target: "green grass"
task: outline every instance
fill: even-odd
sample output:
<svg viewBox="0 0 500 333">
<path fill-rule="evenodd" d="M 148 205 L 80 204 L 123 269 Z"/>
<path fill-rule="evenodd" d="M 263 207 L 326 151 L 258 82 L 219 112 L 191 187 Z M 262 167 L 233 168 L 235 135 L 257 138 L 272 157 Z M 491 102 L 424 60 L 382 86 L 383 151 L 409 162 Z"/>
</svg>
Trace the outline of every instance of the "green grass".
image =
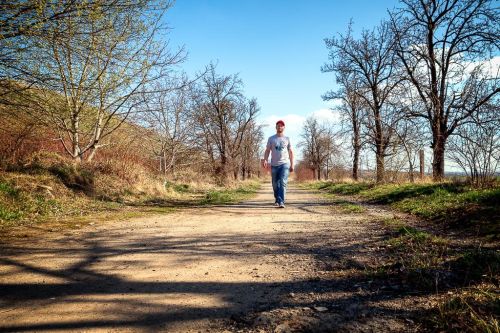
<svg viewBox="0 0 500 333">
<path fill-rule="evenodd" d="M 354 214 L 363 213 L 366 209 L 360 205 L 348 201 L 335 199 L 331 208 L 336 212 L 347 214 Z"/>
<path fill-rule="evenodd" d="M 469 249 L 461 252 L 454 261 L 450 263 L 452 268 L 456 271 L 460 271 L 462 276 L 465 280 L 476 281 L 486 281 L 494 283 L 500 275 L 500 252 L 490 249 L 477 248 L 473 249 Z"/>
<path fill-rule="evenodd" d="M 179 193 L 186 193 L 190 192 L 190 188 L 188 184 L 177 184 L 173 186 L 174 191 L 178 192 Z"/>
<path fill-rule="evenodd" d="M 68 164 L 57 164 L 48 168 L 48 171 L 59 178 L 67 187 L 76 190 L 80 190 L 88 194 L 92 193 L 94 189 L 93 187 L 94 181 L 94 175 L 88 170 Z"/>
<path fill-rule="evenodd" d="M 260 184 L 257 182 L 247 182 L 234 189 L 228 189 L 212 190 L 207 192 L 204 199 L 201 202 L 201 204 L 207 204 L 205 205 L 214 204 L 226 204 L 239 202 L 249 198 L 260 188 Z"/>
<path fill-rule="evenodd" d="M 323 190 L 330 194 L 351 195 L 358 194 L 362 191 L 373 187 L 373 184 L 369 183 L 335 183 L 327 181 L 318 181 L 307 184 L 307 187 L 313 189 Z"/>
<path fill-rule="evenodd" d="M 403 237 L 407 238 L 411 241 L 417 243 L 423 243 L 427 241 L 432 236 L 428 233 L 423 231 L 418 230 L 415 228 L 407 226 L 402 226 L 398 229 L 398 233 Z"/>
<path fill-rule="evenodd" d="M 10 184 L 6 182 L 0 182 L 0 193 L 7 195 L 11 197 L 16 197 L 19 195 L 19 191 L 16 189 Z"/>
<path fill-rule="evenodd" d="M 390 231 L 390 235 L 385 241 L 391 260 L 401 263 L 406 269 L 422 271 L 422 270 L 455 272 L 460 281 L 454 281 L 457 283 L 468 283 L 472 281 L 480 281 L 495 282 L 500 274 L 500 252 L 493 249 L 477 247 L 473 248 L 460 246 L 450 239 L 445 236 L 437 236 L 428 231 L 407 225 L 404 221 L 398 218 L 387 218 L 379 221 Z"/>
<path fill-rule="evenodd" d="M 22 213 L 19 211 L 12 210 L 7 207 L 4 207 L 0 202 L 0 222 L 5 221 L 9 221 L 16 220 L 22 217 Z"/>
<path fill-rule="evenodd" d="M 178 193 L 187 193 L 192 192 L 192 189 L 191 189 L 189 184 L 180 183 L 176 183 L 171 181 L 165 181 L 164 185 L 166 189 L 171 189 Z"/>
<path fill-rule="evenodd" d="M 398 218 L 389 218 L 379 221 L 390 231 L 381 248 L 381 261 L 366 272 L 370 279 L 376 279 L 396 281 L 413 292 L 417 291 L 439 297 L 439 302 L 428 310 L 419 320 L 431 331 L 462 332 L 500 332 L 500 294 L 498 287 L 500 272 L 500 253 L 497 247 L 489 248 L 476 245 L 464 245 L 455 239 L 446 235 L 435 236 L 431 231 L 418 227 L 409 226 L 406 222 Z M 338 195 L 353 195 L 365 202 L 389 206 L 394 209 L 413 214 L 426 220 L 465 231 L 466 237 L 483 242 L 483 236 L 488 240 L 499 240 L 500 210 L 500 188 L 476 189 L 465 185 L 448 183 L 434 184 L 372 184 L 366 183 L 336 184 L 329 182 L 317 182 L 308 185 L 309 188 L 321 190 L 328 196 L 335 195 L 335 200 L 340 201 Z"/>
<path fill-rule="evenodd" d="M 224 204 L 234 202 L 237 200 L 236 196 L 234 191 L 222 190 L 216 191 L 218 190 L 214 190 L 206 193 L 205 198 L 202 202 L 204 204 Z"/>
<path fill-rule="evenodd" d="M 359 192 L 362 197 L 374 203 L 381 204 L 390 204 L 401 201 L 408 198 L 412 198 L 430 195 L 432 194 L 441 187 L 441 185 L 429 184 L 390 184 L 374 185 L 371 187 Z"/>
<path fill-rule="evenodd" d="M 435 286 L 434 271 L 441 268 L 446 261 L 446 256 L 449 251 L 449 243 L 446 239 L 435 236 L 425 231 L 405 225 L 401 222 L 393 225 L 394 236 L 385 241 L 390 253 L 405 270 L 405 278 L 409 283 L 422 290 L 432 290 Z"/>
<path fill-rule="evenodd" d="M 450 224 L 460 228 L 470 228 L 491 239 L 500 239 L 500 204 L 500 188 L 482 189 L 477 189 L 461 184 L 442 183 L 434 184 L 384 184 L 378 185 L 370 183 L 343 183 L 337 184 L 330 182 L 316 182 L 308 185 L 309 188 L 318 189 L 330 194 L 343 195 L 354 195 L 370 203 L 388 205 L 400 211 L 410 213 L 422 218 L 437 222 Z"/>
<path fill-rule="evenodd" d="M 394 217 L 392 218 L 386 218 L 379 221 L 384 225 L 389 228 L 395 229 L 399 229 L 401 227 L 405 226 L 405 223 L 398 218 Z"/>
<path fill-rule="evenodd" d="M 22 200 L 20 193 L 13 185 L 3 180 L 0 183 L 0 222 L 7 222 L 20 219 L 23 215 L 23 213 L 19 206 L 15 203 Z"/>
<path fill-rule="evenodd" d="M 33 223 L 42 223 L 55 218 L 59 219 L 91 214 L 104 211 L 110 206 L 108 203 L 88 197 L 82 194 L 72 194 L 72 192 L 62 192 L 57 190 L 57 186 L 61 186 L 61 182 L 59 176 L 45 175 L 38 175 L 10 174 L 6 173 L 0 180 L 0 228 L 24 225 L 29 225 Z M 35 184 L 44 184 L 54 192 L 43 191 Z"/>
<path fill-rule="evenodd" d="M 445 237 L 438 237 L 429 232 L 406 225 L 404 221 L 396 218 L 391 218 L 380 221 L 393 233 L 386 241 L 385 260 L 388 264 L 378 266 L 368 273 L 375 277 L 386 279 L 398 279 L 410 287 L 412 291 L 419 290 L 423 292 L 439 293 L 440 299 L 437 305 L 428 310 L 428 314 L 422 317 L 423 322 L 433 331 L 460 332 L 499 332 L 500 296 L 498 289 L 498 278 L 500 274 L 500 253 L 494 249 L 476 247 L 461 248 Z"/>
<path fill-rule="evenodd" d="M 340 204 L 340 208 L 341 206 L 343 212 L 350 213 L 361 213 L 365 211 L 365 209 L 361 206 L 356 204 L 348 203 L 347 203 Z"/>
<path fill-rule="evenodd" d="M 86 171 L 72 166 L 58 165 L 51 167 L 49 172 L 37 174 L 9 173 L 0 174 L 0 228 L 9 228 L 13 226 L 28 225 L 35 223 L 51 223 L 55 221 L 64 221 L 84 216 L 100 218 L 106 214 L 122 218 L 154 213 L 169 213 L 179 208 L 202 204 L 226 204 L 242 201 L 252 196 L 260 187 L 260 183 L 255 181 L 247 181 L 238 183 L 232 188 L 221 188 L 207 192 L 203 187 L 195 187 L 188 184 L 171 182 L 165 183 L 165 187 L 173 190 L 178 194 L 160 193 L 133 192 L 125 188 L 115 196 L 109 197 L 94 194 L 93 187 L 94 177 Z M 42 183 L 44 187 L 37 186 Z"/>
</svg>

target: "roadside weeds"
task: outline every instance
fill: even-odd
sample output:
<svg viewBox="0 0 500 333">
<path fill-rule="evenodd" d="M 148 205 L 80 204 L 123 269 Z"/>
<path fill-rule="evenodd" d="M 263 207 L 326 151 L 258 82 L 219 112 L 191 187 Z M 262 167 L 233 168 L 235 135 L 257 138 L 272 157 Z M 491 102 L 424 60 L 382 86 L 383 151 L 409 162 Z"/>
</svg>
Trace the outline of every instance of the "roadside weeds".
<svg viewBox="0 0 500 333">
<path fill-rule="evenodd" d="M 323 182 L 310 184 L 309 188 L 317 189 L 332 200 L 332 209 L 344 214 L 383 209 L 393 211 L 393 217 L 379 217 L 373 213 L 373 220 L 386 230 L 386 236 L 380 247 L 380 258 L 376 265 L 366 269 L 365 274 L 372 279 L 395 282 L 402 293 L 413 293 L 417 295 L 427 295 L 432 306 L 420 313 L 416 320 L 430 331 L 463 332 L 499 332 L 500 302 L 499 282 L 500 270 L 500 253 L 498 248 L 495 222 L 486 219 L 499 213 L 491 208 L 490 198 L 498 195 L 498 190 L 462 192 L 457 190 L 456 197 L 450 197 L 451 189 L 443 190 L 433 185 L 398 187 L 388 185 L 378 188 L 371 184 L 336 184 Z M 463 224 L 464 216 L 474 216 L 477 220 L 477 212 L 469 215 L 471 207 L 478 211 L 489 212 L 482 219 Z M 460 212 L 458 207 L 465 202 L 470 204 L 465 206 L 468 211 Z M 471 224 L 476 224 L 476 229 L 471 228 Z M 454 211 L 447 217 L 446 212 Z M 476 230 L 475 234 L 470 230 Z"/>
</svg>

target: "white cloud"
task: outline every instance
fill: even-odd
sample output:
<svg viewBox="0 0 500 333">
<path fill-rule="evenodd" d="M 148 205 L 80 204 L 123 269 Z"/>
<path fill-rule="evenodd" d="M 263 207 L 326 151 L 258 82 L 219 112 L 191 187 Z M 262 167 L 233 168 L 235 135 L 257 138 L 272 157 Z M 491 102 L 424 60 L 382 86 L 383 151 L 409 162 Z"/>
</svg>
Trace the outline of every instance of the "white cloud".
<svg viewBox="0 0 500 333">
<path fill-rule="evenodd" d="M 338 124 L 340 121 L 340 115 L 338 111 L 325 108 L 323 108 L 312 112 L 311 115 L 315 118 L 321 123 L 326 122 L 332 124 Z"/>
<path fill-rule="evenodd" d="M 489 59 L 485 59 L 474 61 L 470 61 L 462 57 L 462 55 L 458 55 L 453 57 L 448 69 L 447 79 L 449 84 L 456 85 L 462 85 L 466 79 L 470 76 L 473 71 L 480 67 L 483 75 L 487 78 L 497 78 L 500 71 L 500 56 L 495 56 Z M 425 77 L 430 75 L 428 65 L 425 61 L 421 59 L 418 64 L 417 73 Z M 409 49 L 418 50 L 426 54 L 427 53 L 426 44 L 415 45 Z M 442 52 L 444 49 L 436 49 L 435 52 Z M 448 53 L 449 49 L 444 50 Z"/>
<path fill-rule="evenodd" d="M 467 70 L 470 72 L 475 68 L 478 66 L 481 66 L 486 77 L 490 78 L 494 78 L 498 77 L 500 69 L 500 56 L 496 56 L 488 60 L 473 62 L 467 65 Z"/>
</svg>

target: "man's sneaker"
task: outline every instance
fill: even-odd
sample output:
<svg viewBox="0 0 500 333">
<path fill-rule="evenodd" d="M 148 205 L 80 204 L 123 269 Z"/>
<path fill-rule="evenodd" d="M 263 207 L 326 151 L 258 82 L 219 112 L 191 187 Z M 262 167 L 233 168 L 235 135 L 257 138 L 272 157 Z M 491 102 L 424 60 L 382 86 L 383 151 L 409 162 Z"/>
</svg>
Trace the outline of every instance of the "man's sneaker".
<svg viewBox="0 0 500 333">
<path fill-rule="evenodd" d="M 285 208 L 285 207 L 284 203 L 280 203 L 279 206 L 279 208 Z"/>
<path fill-rule="evenodd" d="M 276 201 L 274 204 L 275 207 L 278 207 L 279 205 L 278 201 L 277 203 Z"/>
</svg>

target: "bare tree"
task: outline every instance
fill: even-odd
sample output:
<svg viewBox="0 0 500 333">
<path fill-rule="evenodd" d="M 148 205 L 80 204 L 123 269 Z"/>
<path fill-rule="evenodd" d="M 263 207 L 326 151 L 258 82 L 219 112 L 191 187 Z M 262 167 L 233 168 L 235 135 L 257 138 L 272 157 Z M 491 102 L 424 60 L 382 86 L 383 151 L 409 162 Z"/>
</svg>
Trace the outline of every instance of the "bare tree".
<svg viewBox="0 0 500 333">
<path fill-rule="evenodd" d="M 264 139 L 264 134 L 262 129 L 262 125 L 259 125 L 253 121 L 249 125 L 247 130 L 244 132 L 243 137 L 242 143 L 240 148 L 241 152 L 239 156 L 240 163 L 236 163 L 240 165 L 241 174 L 243 179 L 251 178 L 253 174 L 257 173 L 260 168 L 260 158 L 263 154 L 261 150 L 262 143 Z"/>
<path fill-rule="evenodd" d="M 485 110 L 480 114 L 488 119 L 479 119 L 475 117 L 471 118 L 469 122 L 459 127 L 450 138 L 450 147 L 448 155 L 465 173 L 469 177 L 472 184 L 479 187 L 487 185 L 495 179 L 495 174 L 500 170 L 500 121 L 498 117 L 499 107 L 491 104 L 481 107 Z M 495 118 L 490 117 L 491 114 L 496 114 Z"/>
<path fill-rule="evenodd" d="M 94 0 L 81 1 L 69 0 L 48 0 L 44 1 L 28 0 L 10 0 L 0 2 L 0 40 L 10 40 L 22 36 L 28 37 L 33 36 L 42 36 L 51 30 L 51 24 L 58 20 L 62 20 L 68 17 L 77 15 L 88 18 L 93 15 L 101 13 L 105 15 L 113 12 L 118 9 L 125 10 L 135 8 L 146 5 L 150 0 Z"/>
<path fill-rule="evenodd" d="M 260 107 L 255 98 L 248 100 L 245 99 L 244 103 L 240 107 L 236 114 L 236 122 L 234 126 L 230 126 L 231 134 L 234 138 L 230 143 L 231 160 L 234 178 L 237 179 L 238 175 L 239 165 L 238 160 L 242 158 L 243 148 L 246 136 L 253 134 L 259 135 L 257 131 L 259 127 L 255 127 L 255 118 L 260 111 Z M 249 159 L 249 166 L 253 160 L 253 164 L 260 159 Z M 251 155 L 255 155 L 255 151 L 251 151 Z M 247 146 L 248 148 L 252 146 Z"/>
<path fill-rule="evenodd" d="M 421 130 L 421 124 L 415 121 L 407 120 L 403 122 L 402 121 L 396 132 L 398 140 L 397 144 L 401 147 L 404 153 L 407 162 L 409 179 L 412 184 L 415 180 L 414 177 L 420 157 L 420 153 L 424 148 L 427 141 L 425 139 L 426 135 Z"/>
<path fill-rule="evenodd" d="M 197 104 L 194 116 L 197 122 L 199 135 L 203 140 L 214 171 L 221 181 L 225 181 L 231 170 L 237 177 L 237 167 L 233 164 L 241 152 L 241 148 L 245 135 L 259 112 L 259 108 L 255 99 L 247 101 L 243 95 L 242 82 L 237 75 L 224 76 L 216 74 L 215 65 L 211 64 L 202 79 L 197 92 Z"/>
<path fill-rule="evenodd" d="M 435 181 L 441 180 L 444 175 L 446 141 L 453 132 L 481 109 L 483 105 L 500 92 L 498 81 L 498 72 L 492 77 L 484 72 L 484 62 L 490 59 L 499 50 L 500 16 L 494 0 L 402 0 L 403 8 L 391 12 L 391 20 L 396 42 L 396 51 L 406 71 L 409 80 L 413 84 L 425 106 L 422 110 L 411 114 L 411 116 L 426 118 L 432 133 L 433 163 L 433 177 Z"/>
<path fill-rule="evenodd" d="M 320 124 L 318 120 L 313 117 L 309 117 L 304 124 L 301 136 L 302 140 L 298 145 L 302 147 L 304 159 L 308 162 L 312 169 L 315 170 L 316 177 L 319 181 L 324 167 L 327 167 L 328 162 L 333 153 L 337 151 L 337 148 L 334 139 L 334 134 L 331 126 L 327 124 Z"/>
<path fill-rule="evenodd" d="M 48 30 L 46 36 L 37 42 L 39 49 L 45 51 L 37 57 L 40 71 L 52 75 L 51 79 L 35 92 L 40 113 L 59 134 L 59 139 L 67 153 L 78 163 L 83 159 L 92 160 L 98 148 L 102 146 L 105 138 L 118 128 L 143 101 L 142 95 L 153 89 L 152 83 L 165 75 L 167 69 L 182 60 L 182 51 L 170 54 L 166 46 L 159 43 L 155 37 L 161 28 L 160 21 L 168 7 L 158 7 L 154 4 L 143 3 L 136 7 L 117 8 L 106 16 L 96 14 L 91 16 L 69 15 L 55 22 Z"/>
<path fill-rule="evenodd" d="M 9 164 L 14 164 L 19 161 L 24 159 L 28 152 L 28 155 L 37 149 L 42 140 L 46 139 L 41 134 L 40 127 L 38 126 L 38 120 L 32 118 L 21 112 L 17 113 L 10 112 L 9 108 L 0 105 L 0 168 L 6 167 Z"/>
<path fill-rule="evenodd" d="M 164 175 L 175 173 L 176 169 L 184 167 L 193 163 L 188 157 L 193 150 L 195 138 L 193 136 L 194 119 L 191 117 L 193 105 L 191 90 L 191 83 L 184 77 L 179 80 L 175 80 L 158 84 L 154 93 L 149 93 L 144 95 L 144 112 L 140 112 L 140 117 L 155 134 L 151 136 L 154 153 L 160 161 L 160 168 Z"/>
<path fill-rule="evenodd" d="M 398 150 L 395 155 L 403 155 L 404 168 L 407 168 L 410 182 L 414 182 L 414 173 L 416 172 L 417 164 L 420 158 L 420 152 L 428 145 L 431 140 L 429 136 L 429 132 L 422 119 L 409 116 L 411 114 L 420 112 L 424 107 L 416 91 L 409 81 L 405 81 L 396 88 L 392 101 L 400 110 L 400 115 L 404 118 L 397 125 L 395 132 L 396 136 L 394 149 Z"/>
<path fill-rule="evenodd" d="M 370 112 L 367 115 L 365 125 L 368 135 L 372 140 L 375 152 L 377 171 L 377 182 L 382 182 L 384 178 L 385 166 L 384 161 L 387 149 L 394 134 L 394 124 L 399 117 L 394 115 L 394 107 L 386 107 L 392 92 L 400 82 L 399 76 L 396 72 L 395 57 L 393 50 L 393 35 L 388 24 L 383 23 L 371 31 L 363 30 L 360 39 L 355 39 L 352 34 L 351 24 L 346 35 L 341 35 L 337 38 L 325 39 L 326 45 L 330 52 L 329 57 L 331 62 L 323 66 L 323 70 L 329 72 L 338 72 L 347 71 L 359 80 L 356 93 L 363 101 Z"/>
<path fill-rule="evenodd" d="M 358 180 L 359 160 L 362 146 L 361 129 L 363 109 L 363 100 L 358 94 L 360 89 L 359 84 L 359 80 L 355 78 L 356 72 L 349 71 L 349 67 L 341 67 L 344 66 L 348 66 L 348 64 L 342 65 L 341 63 L 342 59 L 339 59 L 339 65 L 336 74 L 336 82 L 340 85 L 340 89 L 337 91 L 330 91 L 322 96 L 324 100 L 341 100 L 341 105 L 334 109 L 339 111 L 342 117 L 342 123 L 347 120 L 348 126 L 347 132 L 350 136 L 351 146 L 353 154 L 352 167 L 352 177 L 354 180 Z M 322 68 L 322 72 L 331 72 L 333 69 L 326 66 Z"/>
</svg>

